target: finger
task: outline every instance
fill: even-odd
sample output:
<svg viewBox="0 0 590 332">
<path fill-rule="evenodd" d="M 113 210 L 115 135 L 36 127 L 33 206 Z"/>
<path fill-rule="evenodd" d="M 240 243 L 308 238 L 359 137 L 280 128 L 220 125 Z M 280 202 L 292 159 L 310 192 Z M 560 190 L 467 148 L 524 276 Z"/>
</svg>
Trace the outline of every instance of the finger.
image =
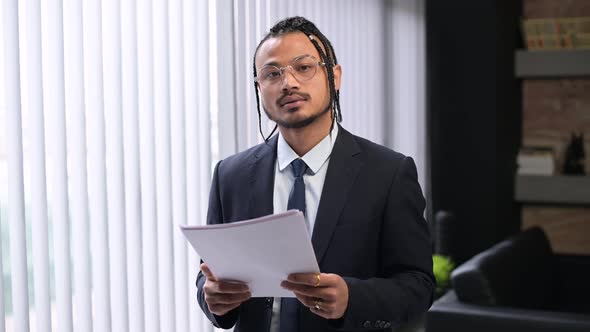
<svg viewBox="0 0 590 332">
<path fill-rule="evenodd" d="M 213 274 L 206 263 L 202 263 L 200 266 L 202 273 L 208 278 L 206 279 L 212 280 L 216 280 Z"/>
<path fill-rule="evenodd" d="M 325 287 L 317 287 L 301 284 L 294 283 L 287 281 L 283 281 L 281 284 L 282 287 L 295 293 L 296 294 L 300 294 L 308 296 L 315 297 L 324 298 L 324 293 Z"/>
<path fill-rule="evenodd" d="M 316 304 L 320 304 L 319 305 L 322 311 L 327 312 L 331 312 L 334 310 L 335 306 L 335 302 L 330 300 L 325 300 L 327 299 L 317 297 L 309 296 L 301 294 L 296 294 L 297 299 L 304 305 L 310 309 L 315 308 Z"/>
<path fill-rule="evenodd" d="M 305 306 L 309 308 L 311 308 L 315 305 L 315 301 L 319 300 L 318 299 L 314 297 L 296 293 L 295 295 L 298 300 Z"/>
<path fill-rule="evenodd" d="M 227 281 L 218 281 L 216 282 L 217 290 L 220 293 L 242 293 L 249 292 L 249 286 L 246 284 L 241 282 Z"/>
<path fill-rule="evenodd" d="M 332 313 L 333 309 L 332 306 L 330 306 L 324 303 L 320 303 L 317 307 L 315 300 L 314 302 L 309 308 L 311 312 L 321 317 L 328 319 L 332 318 Z"/>
<path fill-rule="evenodd" d="M 204 290 L 206 294 L 212 295 L 216 294 L 239 293 L 245 293 L 249 292 L 249 288 L 246 284 L 234 282 L 215 281 L 207 280 L 204 285 Z"/>
<path fill-rule="evenodd" d="M 290 281 L 282 281 L 280 285 L 284 288 L 291 291 L 296 291 L 301 292 L 306 291 L 313 291 L 312 287 L 313 288 L 315 288 L 315 287 L 304 284 L 295 283 Z M 318 291 L 318 289 L 315 290 Z"/>
<path fill-rule="evenodd" d="M 296 296 L 300 295 L 301 296 L 309 297 L 315 299 L 320 299 L 325 303 L 332 303 L 336 301 L 338 297 L 338 290 L 334 287 L 316 287 L 303 285 L 291 284 L 289 286 L 284 288 L 291 290 Z"/>
<path fill-rule="evenodd" d="M 233 304 L 239 304 L 251 298 L 251 293 L 246 292 L 244 293 L 215 293 L 206 295 L 206 302 L 213 304 L 222 304 L 226 305 Z"/>
<path fill-rule="evenodd" d="M 289 282 L 317 287 L 323 285 L 323 280 L 326 274 L 316 273 L 295 273 L 289 275 L 287 279 Z"/>
</svg>

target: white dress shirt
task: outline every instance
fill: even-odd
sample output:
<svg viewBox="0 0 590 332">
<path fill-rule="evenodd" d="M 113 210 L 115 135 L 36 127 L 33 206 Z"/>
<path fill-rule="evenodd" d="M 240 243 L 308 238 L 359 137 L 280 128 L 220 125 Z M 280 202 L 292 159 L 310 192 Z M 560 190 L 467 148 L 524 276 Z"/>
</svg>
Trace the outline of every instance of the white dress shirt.
<svg viewBox="0 0 590 332">
<path fill-rule="evenodd" d="M 307 164 L 308 168 L 303 177 L 305 185 L 305 201 L 306 205 L 305 218 L 311 236 L 314 226 L 323 187 L 328 167 L 330 157 L 338 132 L 338 125 L 335 124 L 333 130 L 313 148 L 302 157 L 298 156 L 296 152 L 292 149 L 279 132 L 277 151 L 277 159 L 275 163 L 275 176 L 273 202 L 273 213 L 279 213 L 287 211 L 289 195 L 295 180 L 290 164 L 295 159 L 300 158 Z M 280 308 L 281 298 L 274 298 L 273 309 L 270 332 L 279 332 L 280 322 Z"/>
</svg>

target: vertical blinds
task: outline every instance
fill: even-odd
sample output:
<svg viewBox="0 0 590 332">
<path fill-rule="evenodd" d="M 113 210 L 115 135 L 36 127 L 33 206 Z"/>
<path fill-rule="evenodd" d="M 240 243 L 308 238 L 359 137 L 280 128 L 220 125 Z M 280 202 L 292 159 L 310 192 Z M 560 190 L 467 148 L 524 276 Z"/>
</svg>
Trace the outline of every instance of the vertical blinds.
<svg viewBox="0 0 590 332">
<path fill-rule="evenodd" d="M 210 129 L 209 3 L 186 0 L 154 1 L 2 0 L 2 103 L 4 140 L 0 141 L 0 161 L 7 165 L 6 190 L 0 197 L 1 207 L 9 213 L 0 223 L 7 223 L 10 266 L 0 269 L 9 272 L 10 286 L 3 282 L 1 304 L 2 323 L 0 331 L 207 331 L 212 329 L 199 311 L 194 286 L 199 260 L 179 232 L 177 225 L 183 223 L 201 224 L 205 220 L 211 164 Z"/>
</svg>

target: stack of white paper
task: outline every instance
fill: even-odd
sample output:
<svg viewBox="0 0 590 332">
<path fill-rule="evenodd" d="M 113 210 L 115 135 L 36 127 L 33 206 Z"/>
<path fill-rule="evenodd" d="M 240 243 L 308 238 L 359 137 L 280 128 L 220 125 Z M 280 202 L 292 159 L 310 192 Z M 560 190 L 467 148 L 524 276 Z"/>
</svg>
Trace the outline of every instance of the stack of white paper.
<svg viewBox="0 0 590 332">
<path fill-rule="evenodd" d="M 181 230 L 203 261 L 207 263 L 215 277 L 220 280 L 240 281 L 248 284 L 253 297 L 294 297 L 293 293 L 282 288 L 280 284 L 290 273 L 320 273 L 319 269 L 303 215 L 300 211 L 292 210 L 284 213 L 272 215 L 250 220 L 224 224 L 201 226 L 191 226 L 181 225 Z"/>
</svg>

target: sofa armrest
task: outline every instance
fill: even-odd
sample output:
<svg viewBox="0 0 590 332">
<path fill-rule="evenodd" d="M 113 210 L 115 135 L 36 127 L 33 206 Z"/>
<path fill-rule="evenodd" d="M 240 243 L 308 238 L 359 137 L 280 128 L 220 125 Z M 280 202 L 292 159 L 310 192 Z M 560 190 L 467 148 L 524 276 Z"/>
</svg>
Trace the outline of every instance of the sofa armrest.
<svg viewBox="0 0 590 332">
<path fill-rule="evenodd" d="M 590 316 L 579 314 L 502 307 L 478 305 L 463 303 L 458 300 L 455 292 L 451 290 L 433 304 L 426 316 L 426 332 L 467 331 L 490 332 L 509 332 L 513 331 L 524 332 L 547 332 L 551 331 L 570 332 L 590 331 Z"/>
<path fill-rule="evenodd" d="M 590 256 L 562 255 L 556 255 L 556 271 L 555 292 L 556 296 L 553 305 L 554 308 L 558 308 L 562 311 L 590 314 L 590 283 L 587 282 L 590 280 Z"/>
<path fill-rule="evenodd" d="M 554 257 L 548 240 L 544 232 L 539 227 L 534 227 L 511 237 L 481 252 L 459 266 L 451 274 L 451 282 L 460 300 L 470 304 L 508 306 L 539 310 L 549 308 L 554 299 L 553 289 L 548 286 L 554 284 Z"/>
</svg>

